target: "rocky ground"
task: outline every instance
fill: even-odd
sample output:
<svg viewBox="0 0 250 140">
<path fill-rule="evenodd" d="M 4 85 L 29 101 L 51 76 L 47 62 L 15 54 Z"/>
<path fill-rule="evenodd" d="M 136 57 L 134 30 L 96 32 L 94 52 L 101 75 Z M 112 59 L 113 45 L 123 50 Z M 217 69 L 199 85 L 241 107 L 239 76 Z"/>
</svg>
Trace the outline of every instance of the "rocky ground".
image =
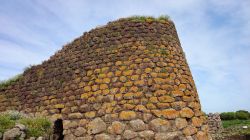
<svg viewBox="0 0 250 140">
<path fill-rule="evenodd" d="M 213 139 L 214 140 L 250 140 L 250 129 L 249 125 L 247 128 L 242 128 L 242 126 L 231 126 L 233 127 L 224 128 L 219 131 L 215 134 L 212 135 Z"/>
</svg>

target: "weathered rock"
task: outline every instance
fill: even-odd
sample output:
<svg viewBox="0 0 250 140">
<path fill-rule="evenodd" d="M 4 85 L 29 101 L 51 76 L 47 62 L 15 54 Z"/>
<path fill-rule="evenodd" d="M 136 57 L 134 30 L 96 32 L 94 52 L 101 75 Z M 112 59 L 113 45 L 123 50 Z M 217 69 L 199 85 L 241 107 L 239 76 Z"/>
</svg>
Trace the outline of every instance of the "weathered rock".
<svg viewBox="0 0 250 140">
<path fill-rule="evenodd" d="M 178 130 L 177 132 L 173 132 L 163 133 L 156 133 L 155 138 L 155 140 L 180 140 L 180 138 L 179 138 L 181 134 Z"/>
<path fill-rule="evenodd" d="M 138 136 L 138 133 L 135 132 L 130 130 L 125 130 L 124 134 L 123 135 L 124 139 L 132 139 Z"/>
<path fill-rule="evenodd" d="M 20 129 L 18 128 L 14 128 L 9 130 L 5 132 L 4 131 L 3 138 L 5 140 L 11 140 L 18 139 L 21 135 L 22 133 Z"/>
<path fill-rule="evenodd" d="M 150 129 L 151 129 L 157 132 L 167 132 L 170 128 L 171 127 L 170 123 L 166 120 L 158 118 L 153 120 L 149 123 Z"/>
<path fill-rule="evenodd" d="M 196 133 L 197 132 L 197 128 L 196 128 L 193 126 L 187 126 L 187 127 L 183 129 L 183 133 L 187 136 L 190 136 Z"/>
<path fill-rule="evenodd" d="M 111 134 L 120 134 L 124 131 L 125 127 L 126 126 L 122 123 L 118 121 L 114 121 L 116 122 L 112 122 L 112 125 L 108 127 L 108 132 Z"/>
<path fill-rule="evenodd" d="M 26 126 L 22 124 L 16 124 L 15 127 L 20 129 L 21 131 L 25 131 L 26 130 Z"/>
<path fill-rule="evenodd" d="M 142 138 L 146 140 L 150 140 L 154 138 L 154 132 L 150 130 L 147 130 L 139 132 L 139 136 Z"/>
<path fill-rule="evenodd" d="M 82 136 L 87 132 L 85 128 L 81 127 L 78 127 L 75 131 L 75 133 L 74 131 L 75 136 L 79 137 Z"/>
<path fill-rule="evenodd" d="M 175 123 L 176 127 L 179 129 L 181 129 L 187 126 L 188 124 L 186 120 L 187 119 L 180 118 L 176 118 Z"/>
<path fill-rule="evenodd" d="M 97 118 L 93 120 L 94 121 L 89 122 L 88 126 L 87 124 L 88 134 L 95 134 L 100 133 L 106 130 L 106 124 L 101 118 Z"/>
<path fill-rule="evenodd" d="M 194 116 L 194 113 L 190 108 L 186 107 L 184 108 L 180 111 L 181 118 L 182 117 L 190 118 Z"/>
<path fill-rule="evenodd" d="M 131 120 L 136 118 L 136 113 L 133 111 L 123 111 L 119 114 L 119 118 L 122 120 Z"/>
<path fill-rule="evenodd" d="M 111 139 L 109 135 L 105 134 L 97 134 L 99 135 L 95 135 L 95 140 L 110 140 Z"/>
<path fill-rule="evenodd" d="M 130 125 L 133 131 L 140 131 L 145 130 L 147 126 L 146 125 L 142 120 L 138 119 L 134 120 L 133 120 L 129 122 Z"/>
</svg>

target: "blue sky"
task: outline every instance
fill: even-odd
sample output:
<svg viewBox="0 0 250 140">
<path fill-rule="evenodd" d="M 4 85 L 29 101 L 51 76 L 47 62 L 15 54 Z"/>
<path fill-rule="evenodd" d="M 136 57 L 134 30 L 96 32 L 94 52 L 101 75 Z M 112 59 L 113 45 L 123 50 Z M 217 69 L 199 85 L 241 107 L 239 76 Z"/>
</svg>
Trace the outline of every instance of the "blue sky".
<svg viewBox="0 0 250 140">
<path fill-rule="evenodd" d="M 241 109 L 250 111 L 250 12 L 250 0 L 225 0 L 221 1 L 215 0 L 174 0 L 104 0 L 41 0 L 1 0 L 0 11 L 0 80 L 4 80 L 22 72 L 24 68 L 29 65 L 38 64 L 47 59 L 57 51 L 61 49 L 63 45 L 71 41 L 85 32 L 100 25 L 104 25 L 108 22 L 123 17 L 134 15 L 147 15 L 152 16 L 169 15 L 176 25 L 177 31 L 193 75 L 199 94 L 203 111 L 210 112 L 235 111 Z"/>
</svg>

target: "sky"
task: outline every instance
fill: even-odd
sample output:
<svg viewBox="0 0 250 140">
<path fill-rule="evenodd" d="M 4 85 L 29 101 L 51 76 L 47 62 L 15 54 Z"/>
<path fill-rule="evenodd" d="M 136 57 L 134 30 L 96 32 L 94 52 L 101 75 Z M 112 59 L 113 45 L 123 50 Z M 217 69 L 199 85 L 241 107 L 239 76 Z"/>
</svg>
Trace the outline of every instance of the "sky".
<svg viewBox="0 0 250 140">
<path fill-rule="evenodd" d="M 174 22 L 183 48 L 197 87 L 203 111 L 207 112 L 217 112 L 236 111 L 241 109 L 250 111 L 250 9 L 250 0 L 224 0 L 222 1 L 214 0 L 118 0 L 36 0 L 1 0 L 0 11 L 0 80 L 5 80 L 18 74 L 23 72 L 24 68 L 30 65 L 39 64 L 46 60 L 57 51 L 61 49 L 63 45 L 69 43 L 75 38 L 80 36 L 84 33 L 98 26 L 103 25 L 110 21 L 125 17 L 136 15 L 156 16 L 165 15 L 169 15 Z"/>
</svg>

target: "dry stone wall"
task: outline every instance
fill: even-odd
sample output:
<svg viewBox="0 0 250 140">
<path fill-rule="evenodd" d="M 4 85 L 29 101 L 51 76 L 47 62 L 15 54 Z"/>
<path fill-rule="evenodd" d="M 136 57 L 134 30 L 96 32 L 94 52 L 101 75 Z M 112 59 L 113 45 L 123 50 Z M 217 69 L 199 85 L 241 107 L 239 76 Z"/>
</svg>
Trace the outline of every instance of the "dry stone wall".
<svg viewBox="0 0 250 140">
<path fill-rule="evenodd" d="M 220 118 L 220 114 L 218 113 L 216 113 L 212 114 L 214 113 L 209 113 L 208 116 L 207 120 L 209 128 L 210 135 L 211 134 L 215 134 L 222 130 L 223 129 L 222 122 Z"/>
<path fill-rule="evenodd" d="M 0 91 L 0 111 L 13 109 L 37 115 L 47 116 L 55 120 L 59 118 L 63 120 L 64 134 L 64 139 L 94 139 L 98 140 L 121 139 L 144 139 L 169 140 L 173 139 L 190 140 L 194 139 L 203 140 L 208 140 L 208 127 L 206 124 L 206 118 L 202 112 L 198 96 L 194 82 L 183 51 L 180 44 L 175 27 L 172 21 L 149 21 L 143 22 L 126 19 L 122 19 L 109 23 L 105 26 L 91 30 L 64 47 L 47 61 L 24 72 L 23 76 L 17 83 L 6 88 Z"/>
</svg>

